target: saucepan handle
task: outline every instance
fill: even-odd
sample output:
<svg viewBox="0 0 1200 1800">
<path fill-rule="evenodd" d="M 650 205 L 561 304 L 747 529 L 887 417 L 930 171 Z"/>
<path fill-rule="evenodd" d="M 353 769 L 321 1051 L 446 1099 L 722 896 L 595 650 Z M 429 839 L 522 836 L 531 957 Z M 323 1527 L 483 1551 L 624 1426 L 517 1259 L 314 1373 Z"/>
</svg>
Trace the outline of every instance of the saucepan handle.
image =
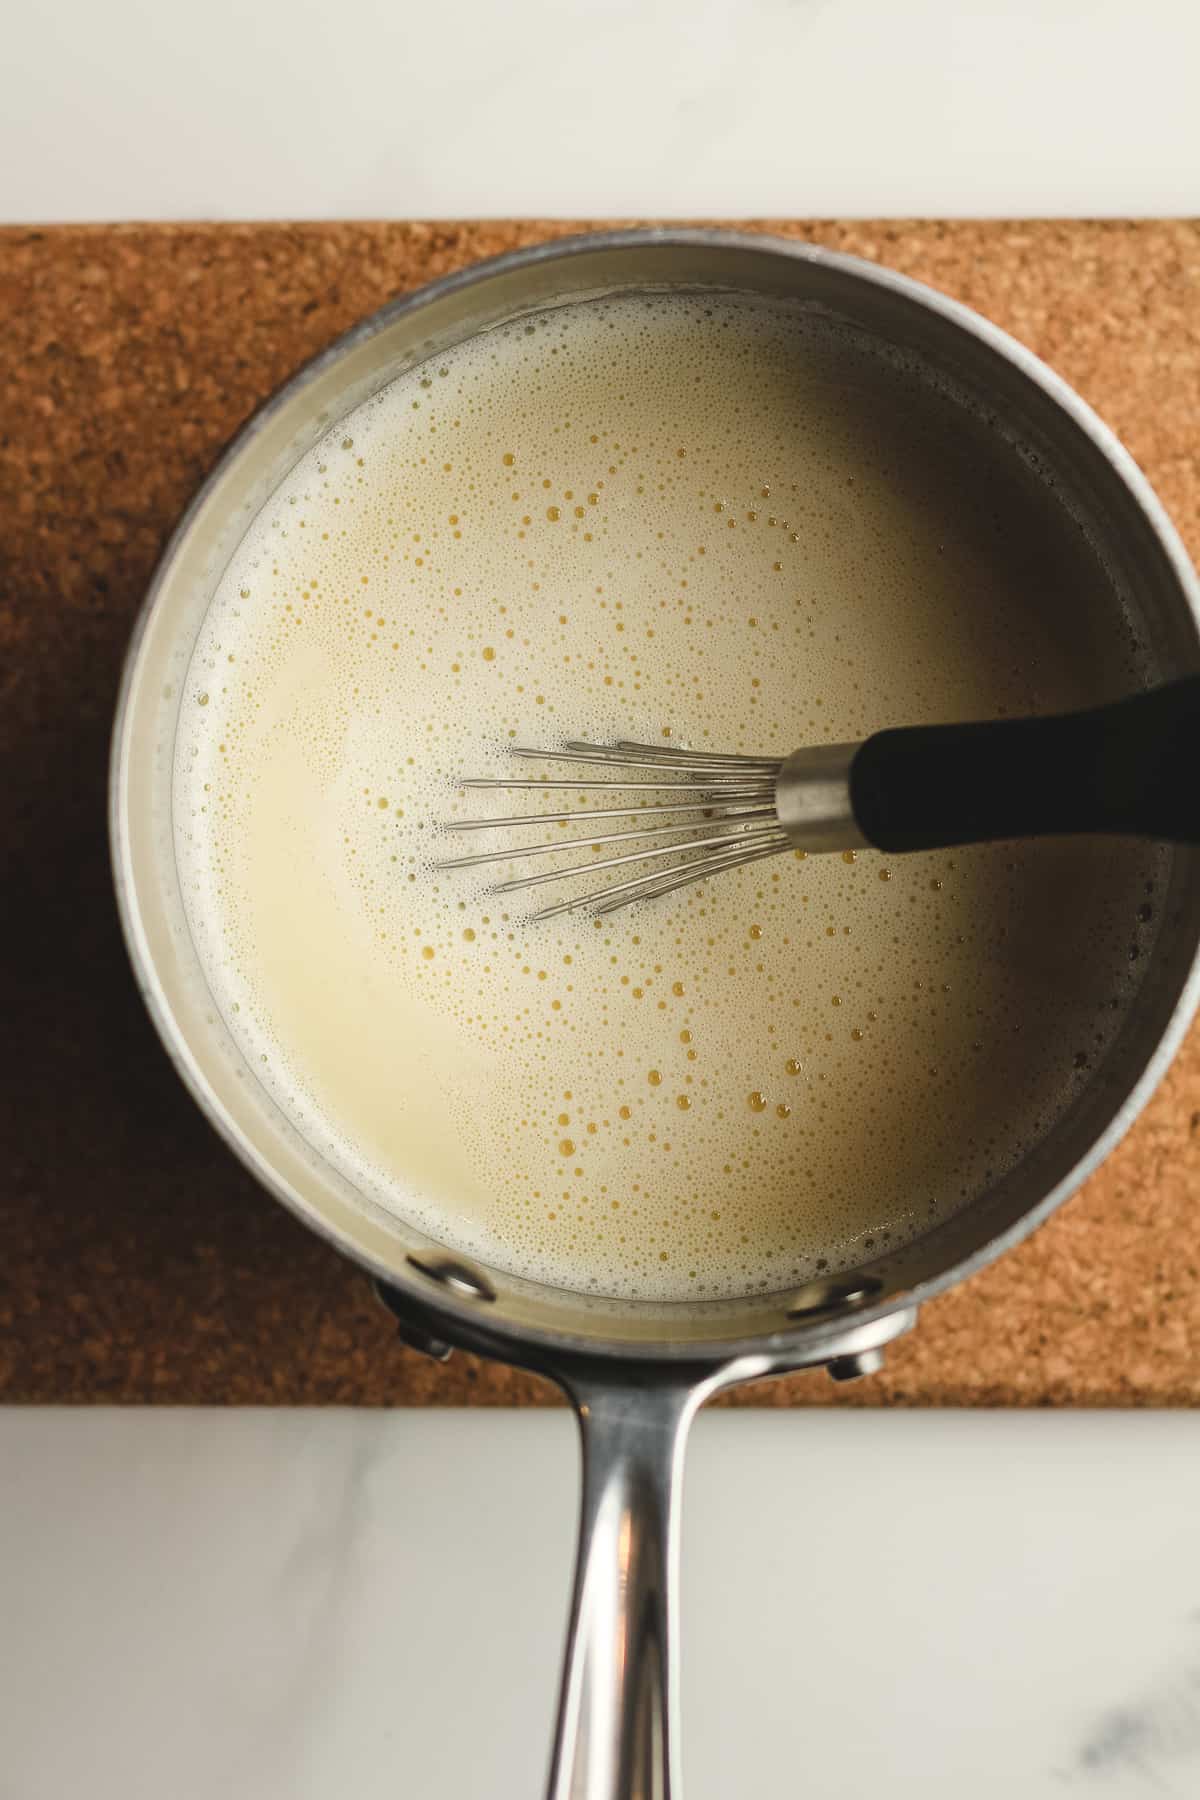
<svg viewBox="0 0 1200 1800">
<path fill-rule="evenodd" d="M 680 1485 L 686 1438 L 693 1415 L 713 1384 L 709 1381 L 654 1385 L 573 1377 L 562 1380 L 578 1416 L 582 1447 L 582 1501 L 579 1546 L 548 1794 L 550 1800 L 671 1800 L 679 1800 L 676 1593 Z"/>
</svg>

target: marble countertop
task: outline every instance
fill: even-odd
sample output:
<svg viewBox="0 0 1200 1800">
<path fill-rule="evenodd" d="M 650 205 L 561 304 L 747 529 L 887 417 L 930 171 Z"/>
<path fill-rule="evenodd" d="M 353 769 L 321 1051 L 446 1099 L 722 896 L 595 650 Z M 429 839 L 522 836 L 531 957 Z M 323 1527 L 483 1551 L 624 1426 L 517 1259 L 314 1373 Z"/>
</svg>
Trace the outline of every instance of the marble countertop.
<svg viewBox="0 0 1200 1800">
<path fill-rule="evenodd" d="M 1200 16 L 1193 0 L 1071 0 L 960 4 L 934 0 L 584 0 L 443 0 L 435 6 L 360 0 L 255 0 L 252 29 L 238 0 L 208 0 L 194 22 L 178 6 L 151 17 L 143 0 L 61 0 L 56 8 L 16 7 L 7 22 L 0 131 L 0 220 L 643 216 L 1159 216 L 1200 211 L 1200 111 L 1195 102 Z"/>
<path fill-rule="evenodd" d="M 577 1477 L 572 1425 L 564 1413 L 149 1411 L 0 1410 L 1 1792 L 8 1800 L 214 1800 L 396 1800 L 532 1800 L 546 1767 L 568 1582 Z M 703 1414 L 695 1432 L 683 1526 L 683 1757 L 687 1800 L 753 1800 L 782 1793 L 846 1800 L 884 1792 L 908 1800 L 1188 1800 L 1200 1790 L 1200 1439 L 1189 1414 Z"/>
</svg>

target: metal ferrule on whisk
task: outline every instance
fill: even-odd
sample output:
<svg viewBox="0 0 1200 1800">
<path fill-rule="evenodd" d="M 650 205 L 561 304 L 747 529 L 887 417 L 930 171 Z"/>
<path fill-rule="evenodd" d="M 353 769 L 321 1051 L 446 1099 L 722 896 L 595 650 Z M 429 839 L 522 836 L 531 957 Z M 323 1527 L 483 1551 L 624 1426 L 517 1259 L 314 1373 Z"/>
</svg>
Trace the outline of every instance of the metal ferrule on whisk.
<svg viewBox="0 0 1200 1800">
<path fill-rule="evenodd" d="M 850 781 L 851 766 L 860 744 L 852 743 L 801 748 L 784 760 L 775 784 L 775 803 L 778 820 L 792 847 L 812 852 L 827 852 L 866 847 L 867 841 L 858 827 L 853 810 Z"/>
</svg>

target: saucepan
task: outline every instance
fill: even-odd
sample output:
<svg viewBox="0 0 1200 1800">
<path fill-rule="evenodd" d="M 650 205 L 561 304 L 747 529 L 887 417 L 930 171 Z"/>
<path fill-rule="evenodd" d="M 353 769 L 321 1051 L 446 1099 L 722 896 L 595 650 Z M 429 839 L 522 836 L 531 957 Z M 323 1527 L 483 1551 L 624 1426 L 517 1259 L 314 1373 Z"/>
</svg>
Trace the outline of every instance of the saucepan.
<svg viewBox="0 0 1200 1800">
<path fill-rule="evenodd" d="M 580 1542 L 549 1788 L 553 1800 L 661 1800 L 679 1786 L 675 1590 L 681 1472 L 689 1423 L 706 1398 L 737 1382 L 821 1364 L 839 1381 L 871 1373 L 926 1300 L 973 1273 L 1022 1239 L 1080 1184 L 1121 1137 L 1166 1069 L 1200 997 L 1200 852 L 1171 851 L 1154 936 L 1143 945 L 1140 989 L 1113 1044 L 1054 1128 L 976 1202 L 895 1252 L 800 1288 L 702 1304 L 619 1301 L 552 1289 L 462 1257 L 363 1197 L 295 1131 L 242 1057 L 208 993 L 185 918 L 172 836 L 172 773 L 180 703 L 199 625 L 226 563 L 257 511 L 295 462 L 341 417 L 405 369 L 515 315 L 619 290 L 712 289 L 781 297 L 853 325 L 932 380 L 952 380 L 1089 535 L 1123 617 L 1145 646 L 1154 677 L 1165 680 L 1200 668 L 1200 589 L 1173 528 L 1135 463 L 1082 401 L 1031 354 L 965 307 L 885 269 L 791 241 L 706 230 L 642 230 L 583 236 L 507 255 L 451 276 L 383 308 L 302 370 L 254 415 L 197 494 L 167 546 L 133 634 L 117 713 L 111 776 L 111 839 L 119 906 L 135 973 L 165 1047 L 204 1113 L 267 1190 L 371 1274 L 408 1343 L 439 1359 L 458 1346 L 540 1372 L 564 1388 L 580 1420 L 583 1466 Z"/>
</svg>

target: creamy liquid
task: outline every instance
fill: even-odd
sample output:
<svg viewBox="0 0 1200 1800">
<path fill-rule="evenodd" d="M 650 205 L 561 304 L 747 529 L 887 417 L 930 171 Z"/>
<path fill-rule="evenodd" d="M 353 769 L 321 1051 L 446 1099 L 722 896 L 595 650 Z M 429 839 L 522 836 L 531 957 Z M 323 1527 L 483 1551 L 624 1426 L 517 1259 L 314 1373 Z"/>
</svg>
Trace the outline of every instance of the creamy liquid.
<svg viewBox="0 0 1200 1800">
<path fill-rule="evenodd" d="M 580 914 L 529 924 L 536 897 L 488 895 L 489 884 L 530 865 L 438 874 L 435 859 L 518 839 L 446 836 L 446 819 L 581 804 L 570 796 L 462 796 L 458 775 L 528 775 L 508 746 L 623 737 L 751 753 L 859 738 L 884 725 L 1053 710 L 1119 692 L 1135 680 L 1105 578 L 1080 531 L 964 409 L 783 308 L 732 298 L 666 296 L 583 303 L 496 330 L 402 378 L 348 418 L 295 467 L 230 562 L 196 647 L 177 745 L 176 830 L 191 925 L 218 1007 L 269 1091 L 365 1196 L 495 1265 L 572 1289 L 664 1299 L 749 1293 L 882 1253 L 968 1202 L 1054 1123 L 1103 1055 L 1129 997 L 1152 854 L 1109 843 L 1006 845 L 916 856 L 776 857 L 601 922 Z"/>
</svg>

